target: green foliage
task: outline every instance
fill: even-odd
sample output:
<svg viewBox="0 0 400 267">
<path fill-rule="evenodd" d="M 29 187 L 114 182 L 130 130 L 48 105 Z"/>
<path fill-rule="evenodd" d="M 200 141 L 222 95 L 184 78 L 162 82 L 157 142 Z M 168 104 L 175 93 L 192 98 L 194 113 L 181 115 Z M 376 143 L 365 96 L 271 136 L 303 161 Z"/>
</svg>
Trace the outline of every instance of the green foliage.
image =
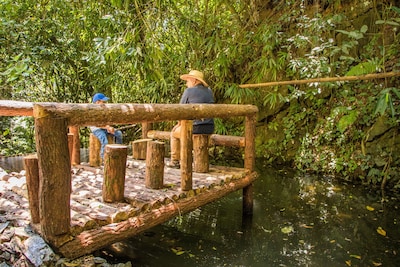
<svg viewBox="0 0 400 267">
<path fill-rule="evenodd" d="M 388 108 L 390 112 L 390 113 L 393 119 L 400 111 L 396 109 L 397 103 L 399 102 L 400 98 L 400 93 L 398 89 L 393 87 L 389 87 L 391 88 L 386 88 L 380 91 L 378 98 L 376 107 L 375 112 L 375 114 L 384 115 Z M 393 95 L 397 97 L 397 101 L 393 100 Z"/>
<path fill-rule="evenodd" d="M 31 153 L 35 151 L 34 133 L 33 120 L 32 118 L 4 117 L 0 117 L 0 155 L 8 156 L 11 155 L 17 155 Z"/>
<path fill-rule="evenodd" d="M 383 3 L 367 2 L 361 4 L 351 3 L 350 7 L 361 12 L 375 10 L 367 21 L 356 21 L 355 12 L 347 13 L 347 2 L 325 1 L 319 10 L 303 1 L 282 1 L 271 7 L 262 1 L 184 1 L 180 0 L 156 1 L 123 0 L 101 1 L 17 1 L 3 0 L 0 10 L 0 90 L 2 99 L 33 101 L 88 102 L 95 92 L 101 91 L 111 96 L 113 102 L 162 103 L 178 103 L 185 85 L 178 77 L 192 68 L 203 70 L 214 92 L 217 103 L 253 104 L 259 107 L 263 126 L 258 129 L 257 144 L 257 155 L 267 157 L 272 162 L 277 159 L 285 161 L 292 160 L 295 166 L 307 170 L 330 173 L 348 177 L 357 170 L 367 178 L 370 168 L 378 169 L 369 155 L 360 152 L 366 131 L 372 126 L 378 115 L 391 114 L 388 123 L 397 124 L 399 93 L 397 80 L 391 79 L 362 82 L 337 82 L 250 89 L 239 88 L 240 84 L 353 75 L 362 75 L 400 67 L 399 58 L 400 44 L 399 40 L 400 8 Z M 11 153 L 12 147 L 17 146 L 16 152 L 22 153 L 35 146 L 30 143 L 25 144 L 23 138 L 33 139 L 30 131 L 5 123 L 2 129 L 2 153 Z M 216 120 L 216 133 L 243 135 L 243 120 Z M 170 123 L 159 123 L 159 129 L 170 129 Z M 383 176 L 375 175 L 373 170 L 369 176 L 380 182 Z"/>
</svg>

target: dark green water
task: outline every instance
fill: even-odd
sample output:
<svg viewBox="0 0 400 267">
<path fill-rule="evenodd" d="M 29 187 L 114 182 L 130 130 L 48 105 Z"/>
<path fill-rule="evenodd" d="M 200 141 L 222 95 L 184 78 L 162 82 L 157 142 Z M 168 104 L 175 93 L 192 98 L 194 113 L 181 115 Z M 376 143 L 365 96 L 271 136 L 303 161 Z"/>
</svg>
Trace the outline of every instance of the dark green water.
<svg viewBox="0 0 400 267">
<path fill-rule="evenodd" d="M 258 170 L 260 176 L 255 185 L 254 213 L 252 218 L 242 219 L 242 208 L 241 191 L 232 194 L 218 201 L 168 222 L 125 242 L 115 244 L 114 256 L 117 261 L 131 260 L 134 266 L 160 266 L 167 267 L 186 266 L 190 267 L 235 266 L 263 267 L 272 266 L 400 266 L 400 233 L 399 198 L 388 197 L 382 202 L 380 192 L 369 192 L 359 186 L 346 185 L 331 178 L 319 176 L 306 176 L 260 166 Z"/>
</svg>

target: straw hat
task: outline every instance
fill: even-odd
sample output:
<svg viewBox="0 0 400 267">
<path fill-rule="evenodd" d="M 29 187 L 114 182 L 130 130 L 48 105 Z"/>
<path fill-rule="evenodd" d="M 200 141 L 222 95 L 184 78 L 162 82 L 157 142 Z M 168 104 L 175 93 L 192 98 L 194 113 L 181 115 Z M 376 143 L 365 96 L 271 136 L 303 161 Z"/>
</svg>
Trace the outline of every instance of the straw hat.
<svg viewBox="0 0 400 267">
<path fill-rule="evenodd" d="M 193 78 L 199 80 L 204 86 L 208 87 L 208 84 L 205 82 L 203 73 L 197 70 L 191 70 L 188 74 L 184 74 L 179 77 L 183 80 L 187 80 L 189 78 Z"/>
</svg>

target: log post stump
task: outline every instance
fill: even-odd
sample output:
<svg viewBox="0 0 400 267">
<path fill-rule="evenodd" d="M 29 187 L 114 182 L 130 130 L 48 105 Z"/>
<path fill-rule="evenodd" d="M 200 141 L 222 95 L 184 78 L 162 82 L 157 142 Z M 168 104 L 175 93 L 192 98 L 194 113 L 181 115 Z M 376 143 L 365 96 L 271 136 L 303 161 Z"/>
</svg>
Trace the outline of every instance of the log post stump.
<svg viewBox="0 0 400 267">
<path fill-rule="evenodd" d="M 74 144 L 73 142 L 74 140 L 74 134 L 70 133 L 67 134 L 68 140 L 68 148 L 69 152 L 70 160 L 71 165 L 73 165 L 72 160 L 73 151 L 74 147 L 73 148 Z"/>
<path fill-rule="evenodd" d="M 140 139 L 138 140 L 132 141 L 132 155 L 133 159 L 143 160 L 146 159 L 147 149 L 147 145 L 149 141 L 152 141 L 152 139 Z"/>
<path fill-rule="evenodd" d="M 101 163 L 100 152 L 101 145 L 99 139 L 92 133 L 90 134 L 89 143 L 89 165 L 93 167 L 97 167 L 100 166 Z"/>
<path fill-rule="evenodd" d="M 211 135 L 205 134 L 193 134 L 193 148 L 194 162 L 194 166 L 193 171 L 196 172 L 201 173 L 205 173 L 209 172 L 209 157 L 208 150 L 209 136 Z"/>
<path fill-rule="evenodd" d="M 127 145 L 111 144 L 105 146 L 104 164 L 104 177 L 102 189 L 102 196 L 104 202 L 119 202 L 124 201 L 124 195 L 125 179 L 126 171 L 127 149 Z"/>
<path fill-rule="evenodd" d="M 97 167 L 101 165 L 102 159 L 101 160 L 100 154 L 101 144 L 98 138 L 92 133 L 90 134 L 89 143 L 89 165 L 93 167 Z M 108 142 L 109 144 L 113 144 L 114 142 L 113 136 L 109 135 L 107 136 Z"/>
<path fill-rule="evenodd" d="M 73 139 L 73 144 L 72 155 L 71 159 L 72 165 L 78 165 L 81 163 L 80 154 L 80 149 L 81 143 L 80 145 L 79 127 L 77 126 L 70 126 L 69 129 L 69 133 L 73 134 L 74 138 Z"/>
<path fill-rule="evenodd" d="M 153 189 L 159 189 L 163 188 L 164 168 L 164 161 L 165 153 L 164 142 L 156 141 L 148 141 L 147 144 L 146 168 L 145 181 L 145 187 Z"/>
<path fill-rule="evenodd" d="M 35 155 L 31 155 L 24 157 L 24 162 L 26 174 L 26 180 L 28 196 L 31 218 L 32 223 L 37 224 L 35 223 L 40 223 L 39 204 L 39 175 L 38 158 L 36 154 Z"/>
</svg>

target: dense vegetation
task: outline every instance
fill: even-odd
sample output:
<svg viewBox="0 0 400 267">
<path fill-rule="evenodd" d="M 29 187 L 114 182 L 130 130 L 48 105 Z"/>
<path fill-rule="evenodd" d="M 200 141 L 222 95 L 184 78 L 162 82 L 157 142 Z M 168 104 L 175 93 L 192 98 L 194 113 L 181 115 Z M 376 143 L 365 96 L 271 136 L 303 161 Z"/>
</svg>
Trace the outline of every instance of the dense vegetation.
<svg viewBox="0 0 400 267">
<path fill-rule="evenodd" d="M 178 76 L 193 68 L 203 70 L 214 91 L 218 103 L 249 103 L 257 105 L 260 110 L 257 144 L 257 155 L 271 162 L 291 163 L 299 169 L 339 175 L 347 179 L 385 185 L 388 180 L 393 188 L 399 185 L 400 177 L 398 169 L 400 159 L 395 145 L 400 143 L 398 135 L 398 117 L 399 83 L 396 78 L 366 81 L 318 83 L 242 89 L 238 85 L 259 82 L 341 76 L 394 71 L 398 69 L 400 12 L 397 1 L 352 1 L 326 0 L 304 1 L 300 0 L 282 1 L 249 0 L 245 1 L 210 0 L 194 1 L 169 0 L 161 1 L 135 0 L 40 1 L 24 0 L 1 0 L 0 56 L 0 85 L 1 99 L 32 101 L 87 102 L 94 93 L 100 91 L 112 96 L 113 102 L 177 103 L 184 86 Z M 32 123 L 30 118 L 1 118 L 1 154 L 6 155 L 30 152 L 34 150 Z M 218 121 L 217 133 L 242 134 L 242 123 L 234 121 Z"/>
</svg>

